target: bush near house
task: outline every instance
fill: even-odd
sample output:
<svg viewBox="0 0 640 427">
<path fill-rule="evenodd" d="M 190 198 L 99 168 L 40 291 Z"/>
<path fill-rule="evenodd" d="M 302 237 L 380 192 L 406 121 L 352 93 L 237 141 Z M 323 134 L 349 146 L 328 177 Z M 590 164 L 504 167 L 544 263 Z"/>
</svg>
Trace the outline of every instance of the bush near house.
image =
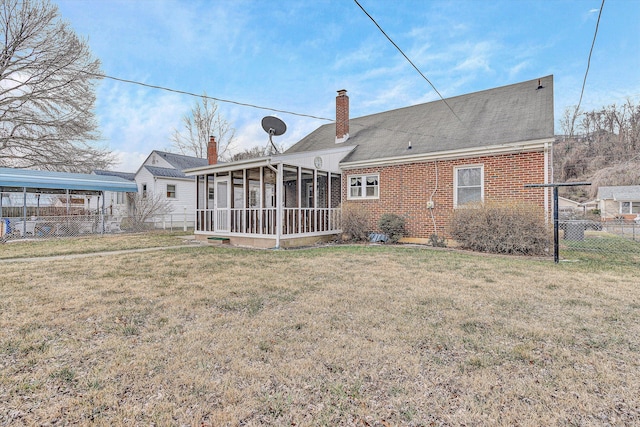
<svg viewBox="0 0 640 427">
<path fill-rule="evenodd" d="M 450 228 L 450 235 L 464 248 L 476 251 L 500 254 L 529 255 L 543 255 L 547 254 L 552 241 L 544 217 L 544 212 L 540 207 L 519 203 L 484 203 L 457 209 L 454 213 Z"/>
<path fill-rule="evenodd" d="M 396 214 L 386 213 L 381 216 L 378 222 L 378 226 L 381 231 L 388 236 L 391 243 L 397 243 L 402 237 L 406 235 L 405 222 L 404 218 Z"/>
<path fill-rule="evenodd" d="M 348 203 L 342 204 L 342 223 L 343 239 L 354 241 L 366 241 L 371 231 L 370 222 L 370 216 L 368 212 L 357 205 Z"/>
</svg>

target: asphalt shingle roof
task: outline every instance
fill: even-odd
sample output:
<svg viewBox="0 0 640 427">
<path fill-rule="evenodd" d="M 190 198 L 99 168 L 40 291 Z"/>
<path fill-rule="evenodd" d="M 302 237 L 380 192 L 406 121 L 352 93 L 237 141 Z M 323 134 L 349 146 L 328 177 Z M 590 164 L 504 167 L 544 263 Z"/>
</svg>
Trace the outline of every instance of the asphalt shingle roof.
<svg viewBox="0 0 640 427">
<path fill-rule="evenodd" d="M 135 179 L 135 173 L 123 172 L 114 171 L 100 170 L 95 170 L 92 172 L 96 175 L 107 176 L 114 176 L 122 178 L 130 181 L 134 181 Z"/>
<path fill-rule="evenodd" d="M 166 168 L 146 165 L 143 167 L 148 170 L 153 176 L 159 177 L 174 178 L 178 178 L 193 179 L 193 177 L 189 177 L 184 174 L 181 170 L 170 168 Z"/>
<path fill-rule="evenodd" d="M 351 145 L 356 147 L 342 162 L 362 161 L 480 147 L 550 138 L 554 137 L 553 102 L 553 76 L 547 76 L 540 79 L 541 88 L 538 87 L 538 79 L 445 99 L 455 114 L 440 100 L 351 119 L 349 123 L 349 139 L 339 146 Z M 286 154 L 333 148 L 337 146 L 335 142 L 335 123 L 321 126 L 287 150 Z M 412 149 L 408 149 L 410 141 Z"/>
<path fill-rule="evenodd" d="M 169 163 L 176 169 L 180 171 L 187 169 L 205 166 L 209 163 L 207 159 L 195 157 L 160 151 L 155 150 L 155 152 Z M 185 177 L 183 173 L 180 177 Z"/>
<path fill-rule="evenodd" d="M 640 185 L 634 185 L 630 186 L 603 186 L 598 188 L 597 198 L 603 200 L 608 199 L 612 199 L 624 201 L 640 201 Z"/>
</svg>

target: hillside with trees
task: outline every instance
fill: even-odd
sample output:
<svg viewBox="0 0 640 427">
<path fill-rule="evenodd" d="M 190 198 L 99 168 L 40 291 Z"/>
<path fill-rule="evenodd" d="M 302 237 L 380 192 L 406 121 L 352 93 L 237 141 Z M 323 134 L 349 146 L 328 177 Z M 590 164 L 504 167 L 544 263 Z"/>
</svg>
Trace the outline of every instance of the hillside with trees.
<svg viewBox="0 0 640 427">
<path fill-rule="evenodd" d="M 629 100 L 621 105 L 613 104 L 600 109 L 574 114 L 574 109 L 566 109 L 561 121 L 563 135 L 557 137 L 554 147 L 554 182 L 592 182 L 591 187 L 566 187 L 560 189 L 560 196 L 583 202 L 595 198 L 599 186 L 632 185 L 640 185 L 640 106 Z"/>
</svg>

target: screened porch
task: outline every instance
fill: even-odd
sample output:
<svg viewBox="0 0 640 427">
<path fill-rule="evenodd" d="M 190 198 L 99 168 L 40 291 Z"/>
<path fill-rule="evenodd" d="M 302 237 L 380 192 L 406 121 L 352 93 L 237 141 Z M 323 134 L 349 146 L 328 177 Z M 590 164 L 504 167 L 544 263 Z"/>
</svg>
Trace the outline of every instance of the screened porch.
<svg viewBox="0 0 640 427">
<path fill-rule="evenodd" d="M 307 236 L 337 234 L 340 230 L 341 173 L 282 162 L 276 164 L 269 158 L 230 164 L 218 164 L 198 173 L 196 181 L 197 189 L 196 225 L 195 232 L 203 234 L 270 238 L 276 239 Z"/>
</svg>

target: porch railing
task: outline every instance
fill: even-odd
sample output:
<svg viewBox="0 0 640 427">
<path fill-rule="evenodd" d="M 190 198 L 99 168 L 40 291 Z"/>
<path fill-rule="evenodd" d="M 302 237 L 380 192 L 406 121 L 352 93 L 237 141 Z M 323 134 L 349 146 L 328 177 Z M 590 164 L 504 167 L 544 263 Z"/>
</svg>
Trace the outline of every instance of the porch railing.
<svg viewBox="0 0 640 427">
<path fill-rule="evenodd" d="M 264 235 L 275 236 L 277 229 L 277 215 L 276 208 L 245 208 L 241 209 L 196 209 L 196 231 L 209 232 L 219 232 L 235 234 Z M 341 227 L 341 208 L 283 208 L 282 228 L 281 235 L 288 235 L 323 233 L 339 231 Z"/>
</svg>

